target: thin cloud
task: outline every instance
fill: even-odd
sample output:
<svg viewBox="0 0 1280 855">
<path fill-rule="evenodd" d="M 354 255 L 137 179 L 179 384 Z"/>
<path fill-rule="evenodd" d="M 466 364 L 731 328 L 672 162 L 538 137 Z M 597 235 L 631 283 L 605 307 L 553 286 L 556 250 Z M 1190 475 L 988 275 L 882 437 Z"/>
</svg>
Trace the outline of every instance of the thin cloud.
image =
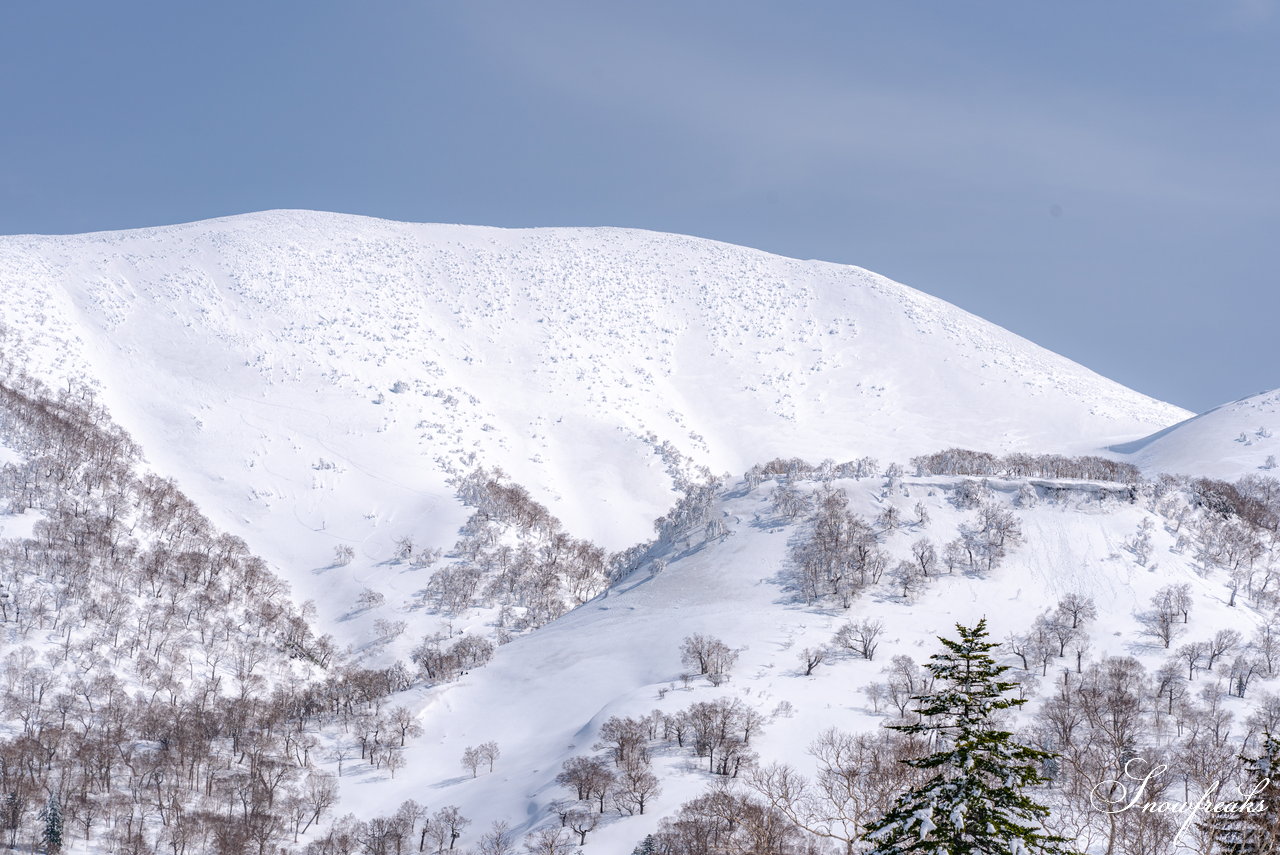
<svg viewBox="0 0 1280 855">
<path fill-rule="evenodd" d="M 1035 85 L 989 92 L 980 76 L 928 90 L 876 80 L 874 73 L 850 73 L 851 67 L 825 69 L 775 56 L 762 60 L 721 44 L 709 45 L 650 19 L 629 19 L 624 25 L 584 15 L 572 19 L 572 29 L 549 33 L 535 16 L 503 15 L 470 17 L 471 32 L 498 58 L 553 89 L 605 112 L 620 104 L 629 114 L 645 113 L 653 122 L 679 128 L 701 144 L 715 146 L 740 169 L 754 176 L 765 165 L 781 180 L 818 180 L 833 169 L 863 168 L 990 187 L 1066 190 L 1155 203 L 1272 210 L 1279 175 L 1269 158 L 1225 164 L 1221 158 L 1198 156 L 1201 130 L 1177 115 L 1141 113 L 1104 91 L 1059 84 L 1047 90 Z M 1269 0 L 1246 0 L 1245 5 L 1274 6 Z"/>
</svg>

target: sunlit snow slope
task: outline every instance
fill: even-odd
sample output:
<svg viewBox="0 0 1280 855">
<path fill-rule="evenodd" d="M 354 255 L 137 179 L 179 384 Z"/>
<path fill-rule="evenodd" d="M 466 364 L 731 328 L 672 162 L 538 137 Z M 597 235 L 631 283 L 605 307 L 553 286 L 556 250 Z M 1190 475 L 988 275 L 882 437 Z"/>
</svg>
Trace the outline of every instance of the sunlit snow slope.
<svg viewBox="0 0 1280 855">
<path fill-rule="evenodd" d="M 1140 440 L 1115 446 L 1112 450 L 1151 473 L 1163 472 L 1217 477 L 1233 480 L 1250 473 L 1275 475 L 1276 460 L 1280 455 L 1280 390 L 1271 390 L 1225 404 Z"/>
<path fill-rule="evenodd" d="M 1017 510 L 1026 541 L 992 574 L 942 573 L 922 596 L 908 603 L 887 587 L 867 592 L 846 611 L 830 603 L 808 608 L 784 590 L 778 579 L 796 528 L 772 514 L 768 497 L 774 483 L 749 491 L 740 482 L 717 508 L 729 533 L 720 541 L 672 551 L 670 565 L 655 577 L 639 570 L 610 591 L 544 628 L 502 647 L 492 662 L 442 691 L 425 692 L 420 719 L 426 733 L 408 749 L 408 775 L 396 780 L 369 768 L 344 782 L 344 805 L 366 816 L 424 792 L 434 803 L 459 804 L 468 817 L 513 819 L 524 830 L 554 821 L 547 810 L 565 791 L 554 780 L 567 758 L 595 754 L 601 725 L 612 716 L 643 716 L 656 708 L 671 715 L 697 701 L 734 697 L 765 716 L 765 731 L 752 744 L 765 764 L 781 760 L 804 767 L 806 747 L 827 727 L 866 733 L 882 723 L 861 691 L 896 654 L 924 661 L 938 649 L 936 636 L 986 617 L 996 640 L 1026 629 L 1038 614 L 1071 592 L 1094 598 L 1100 613 L 1091 630 L 1092 656 L 1137 656 L 1154 670 L 1169 653 L 1141 638 L 1135 617 L 1162 584 L 1190 584 L 1197 617 L 1189 638 L 1200 640 L 1227 626 L 1250 636 L 1261 616 L 1248 604 L 1229 608 L 1222 575 L 1199 573 L 1190 551 L 1174 552 L 1174 535 L 1157 524 L 1153 530 L 1155 559 L 1139 566 L 1125 544 L 1144 520 L 1160 520 L 1140 503 L 1100 498 L 1075 481 L 1078 489 Z M 883 480 L 834 482 L 851 495 L 850 509 L 869 519 L 893 504 L 908 519 L 921 502 L 932 519 L 927 525 L 910 524 L 885 538 L 884 547 L 896 556 L 908 555 L 909 543 L 922 537 L 942 544 L 968 515 L 955 509 L 947 497 L 958 479 L 907 477 L 896 490 L 885 489 Z M 586 851 L 623 854 L 682 802 L 694 798 L 716 780 L 685 752 L 667 746 L 653 758 L 663 785 L 662 796 L 644 817 L 608 818 Z M 875 663 L 836 654 L 809 677 L 801 675 L 800 650 L 828 645 L 840 623 L 864 618 L 880 619 L 887 629 Z M 704 680 L 681 681 L 680 639 L 697 631 L 721 638 L 742 653 L 731 682 L 715 689 Z M 504 755 L 497 771 L 473 780 L 457 763 L 466 746 L 496 739 Z M 1014 507 L 1018 482 L 995 481 L 996 502 Z M 1228 703 L 1242 722 L 1252 702 L 1232 698 Z M 1043 689 L 1050 694 L 1064 662 L 1057 659 Z M 782 700 L 794 707 L 794 713 L 778 712 Z"/>
<path fill-rule="evenodd" d="M 336 544 L 352 544 L 366 567 L 387 557 L 397 536 L 448 547 L 464 515 L 446 479 L 480 464 L 499 465 L 562 518 L 570 531 L 615 549 L 643 539 L 672 498 L 667 462 L 654 449 L 662 441 L 719 473 L 778 456 L 897 459 L 957 444 L 990 451 L 1088 452 L 1165 427 L 1189 414 L 1131 391 L 944 302 L 859 268 L 791 259 L 690 237 L 617 229 L 517 230 L 399 223 L 323 213 L 278 211 L 164 228 L 59 237 L 0 237 L 0 319 L 25 338 L 35 372 L 50 378 L 83 371 L 101 383 L 111 413 L 140 441 L 156 470 L 173 476 L 217 523 L 239 533 L 311 597 L 310 572 L 328 563 Z M 328 576 L 325 589 L 340 600 L 365 579 Z"/>
</svg>

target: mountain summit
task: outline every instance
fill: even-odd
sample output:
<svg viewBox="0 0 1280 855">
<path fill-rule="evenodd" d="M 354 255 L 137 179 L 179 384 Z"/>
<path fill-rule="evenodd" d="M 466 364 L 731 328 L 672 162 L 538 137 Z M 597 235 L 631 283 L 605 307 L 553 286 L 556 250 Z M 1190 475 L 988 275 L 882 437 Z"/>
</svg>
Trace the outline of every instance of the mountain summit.
<svg viewBox="0 0 1280 855">
<path fill-rule="evenodd" d="M 581 534 L 615 547 L 639 540 L 670 503 L 669 462 L 653 452 L 664 447 L 720 473 L 780 455 L 843 459 L 867 455 L 895 460 L 953 445 L 985 450 L 1086 453 L 1160 429 L 1190 415 L 1119 385 L 947 303 L 860 268 L 789 258 L 685 236 L 609 228 L 504 229 L 403 223 L 307 211 L 275 211 L 169 227 L 69 236 L 0 237 L 0 320 L 23 331 L 38 374 L 83 373 L 100 384 L 112 413 L 140 440 L 155 464 L 216 513 L 261 525 L 264 510 L 342 538 L 374 536 L 359 518 L 445 510 L 446 480 L 479 464 L 500 466 Z M 333 490 L 364 506 L 355 523 L 324 509 Z"/>
</svg>

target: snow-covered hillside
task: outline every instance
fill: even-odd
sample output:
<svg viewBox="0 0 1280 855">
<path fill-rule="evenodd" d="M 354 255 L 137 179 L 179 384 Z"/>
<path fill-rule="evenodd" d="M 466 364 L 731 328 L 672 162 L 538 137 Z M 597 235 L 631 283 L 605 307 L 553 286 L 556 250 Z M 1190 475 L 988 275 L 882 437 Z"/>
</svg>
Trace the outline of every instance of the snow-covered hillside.
<svg viewBox="0 0 1280 855">
<path fill-rule="evenodd" d="M 613 228 L 516 230 L 411 224 L 288 210 L 154 229 L 63 237 L 0 237 L 0 321 L 18 331 L 36 373 L 49 379 L 78 372 L 99 382 L 112 415 L 136 437 L 157 470 L 174 478 L 216 523 L 246 538 L 330 618 L 341 615 L 361 584 L 392 585 L 380 569 L 399 537 L 448 546 L 465 515 L 446 480 L 479 464 L 501 467 L 562 519 L 569 531 L 614 549 L 642 540 L 672 500 L 669 450 L 720 473 L 779 456 L 898 459 L 955 445 L 992 451 L 1087 452 L 1163 428 L 1188 414 L 1129 390 L 937 299 L 858 268 L 792 260 L 706 240 Z M 353 569 L 313 578 L 342 543 L 358 551 Z"/>
<path fill-rule="evenodd" d="M 22 366 L 54 387 L 48 399 L 22 377 L 25 443 L 0 448 L 0 486 L 19 499 L 0 509 L 0 536 L 42 538 L 36 550 L 10 540 L 4 569 L 61 610 L 72 548 L 94 549 L 95 576 L 130 592 L 129 608 L 173 622 L 182 645 L 200 649 L 202 607 L 164 608 L 194 598 L 184 560 L 202 568 L 220 542 L 263 595 L 237 589 L 233 641 L 252 653 L 180 658 L 187 676 L 164 682 L 176 705 L 204 703 L 188 682 L 234 676 L 241 705 L 268 719 L 285 749 L 270 762 L 303 793 L 318 781 L 338 794 L 323 811 L 292 804 L 292 833 L 316 842 L 414 799 L 430 813 L 456 806 L 473 824 L 458 835 L 458 851 L 509 852 L 478 847 L 490 821 L 507 822 L 516 836 L 556 830 L 556 814 L 584 808 L 556 778 L 573 758 L 600 757 L 618 726 L 648 728 L 638 775 L 655 774 L 643 813 L 621 783 L 585 817 L 586 855 L 623 855 L 712 784 L 745 790 L 679 736 L 693 706 L 722 704 L 751 735 L 731 750 L 811 776 L 821 764 L 807 749 L 827 728 L 882 734 L 893 680 L 918 678 L 940 635 L 985 617 L 1031 701 L 1015 724 L 1044 726 L 1041 710 L 1111 668 L 1130 671 L 1112 684 L 1141 696 L 1123 755 L 1170 756 L 1184 769 L 1231 762 L 1269 714 L 1280 725 L 1276 482 L 1258 478 L 1239 487 L 1141 479 L 1142 474 L 1266 475 L 1280 397 L 1270 392 L 1197 417 L 1124 388 L 950 305 L 858 268 L 798 261 L 693 238 L 615 229 L 510 230 L 406 224 L 310 212 L 272 212 L 167 228 L 76 236 L 0 238 L 0 338 L 6 382 Z M 84 632 L 26 606 L 21 630 L 2 627 L 9 673 L 42 652 L 56 678 L 74 684 L 77 667 L 127 673 L 140 705 L 138 747 L 169 763 L 172 748 L 149 730 L 155 660 L 110 648 L 111 626 L 88 591 Z M 61 412 L 115 435 L 73 382 L 66 409 L 50 404 L 65 381 L 82 375 L 142 448 L 149 472 L 175 478 L 194 506 L 142 471 L 119 501 L 55 442 Z M 1084 851 L 1165 855 L 1086 808 L 1071 815 Z M 160 579 L 146 588 L 82 531 L 100 504 L 127 550 Z M 728 680 L 699 675 L 680 655 L 685 638 L 719 638 L 737 655 Z M 211 781 L 252 780 L 262 767 L 245 761 L 235 736 L 202 767 Z M 156 794 L 156 812 L 141 820 L 158 847 L 176 838 L 181 806 Z M 849 621 L 879 624 L 879 652 L 864 659 L 836 638 Z M 1070 804 L 1067 788 L 1119 771 L 1065 763 L 1051 798 Z M 111 815 L 112 835 L 151 799 L 144 773 L 129 772 L 134 800 Z M 208 515 L 192 547 L 166 508 Z M 249 551 L 290 582 L 296 613 L 279 605 L 285 596 Z M 1093 602 L 1097 613 L 1066 626 L 1062 601 Z M 462 758 L 487 743 L 500 748 L 492 768 Z M 55 500 L 64 472 L 84 479 L 77 494 Z M 31 692 L 0 695 L 31 720 Z M 1012 456 L 916 456 L 957 447 Z M 431 658 L 473 641 L 479 655 Z M 257 625 L 252 605 L 277 616 L 270 631 Z M 1104 454 L 1132 465 L 1051 456 Z M 834 573 L 807 590 L 804 573 Z M 212 570 L 204 584 L 237 586 Z M 839 531 L 818 543 L 823 518 Z M 386 839 L 361 851 L 395 852 Z"/>
<path fill-rule="evenodd" d="M 1218 407 L 1138 440 L 1113 446 L 1112 450 L 1147 471 L 1203 475 L 1233 480 L 1247 474 L 1265 472 L 1276 468 L 1280 453 L 1280 390 L 1272 390 L 1247 397 Z"/>
<path fill-rule="evenodd" d="M 556 780 L 566 759 L 604 755 L 606 722 L 613 717 L 677 716 L 693 704 L 724 699 L 759 714 L 762 725 L 749 746 L 762 766 L 784 761 L 812 775 L 809 745 L 828 727 L 861 734 L 877 730 L 892 707 L 865 693 L 901 655 L 922 663 L 938 649 L 936 638 L 986 617 L 996 640 L 1024 637 L 1067 596 L 1086 598 L 1098 608 L 1084 630 L 1025 671 L 1014 670 L 1035 699 L 1020 721 L 1029 725 L 1044 700 L 1078 679 L 1076 651 L 1085 663 L 1132 656 L 1153 674 L 1176 675 L 1179 709 L 1200 709 L 1186 698 L 1201 692 L 1220 719 L 1224 740 L 1257 735 L 1257 704 L 1278 682 L 1259 673 L 1248 676 L 1247 697 L 1234 697 L 1227 663 L 1238 669 L 1272 612 L 1268 589 L 1278 568 L 1263 558 L 1235 596 L 1228 575 L 1191 534 L 1186 496 L 1106 483 L 1045 479 L 991 480 L 984 500 L 1014 512 L 1022 534 L 1008 559 L 989 572 L 937 564 L 932 577 L 905 598 L 890 581 L 866 591 L 846 609 L 831 598 L 808 604 L 788 582 L 795 545 L 808 528 L 778 511 L 779 479 L 755 488 L 740 482 L 712 510 L 726 533 L 706 539 L 699 531 L 654 553 L 666 562 L 638 570 L 609 591 L 552 624 L 503 646 L 491 662 L 450 687 L 422 695 L 424 737 L 407 749 L 409 773 L 397 778 L 370 768 L 354 771 L 343 791 L 359 815 L 373 815 L 426 790 L 432 802 L 456 805 L 482 825 L 491 820 L 510 820 L 521 833 L 556 824 L 551 815 L 570 798 Z M 793 479 L 801 494 L 814 495 L 829 486 L 847 492 L 850 512 L 867 520 L 884 520 L 889 508 L 901 522 L 876 532 L 892 561 L 909 560 L 922 540 L 942 548 L 971 518 L 957 496 L 974 481 L 937 476 L 831 481 Z M 593 831 L 588 852 L 625 853 L 678 807 L 722 779 L 670 740 L 656 739 L 651 753 L 662 789 L 643 816 L 608 816 Z M 698 632 L 722 639 L 740 655 L 729 682 L 716 686 L 681 663 L 680 640 Z M 1150 614 L 1162 590 L 1185 585 L 1190 621 L 1171 626 L 1175 637 L 1167 647 L 1151 633 Z M 876 620 L 886 628 L 873 662 L 854 655 L 832 641 L 843 623 Z M 468 747 L 491 741 L 503 749 L 494 771 L 471 776 L 458 763 Z M 1142 731 L 1128 750 L 1146 756 L 1192 749 L 1162 747 L 1161 700 L 1150 733 Z M 1226 639 L 1218 669 L 1204 666 L 1213 639 Z M 825 649 L 825 658 L 807 675 L 805 655 Z M 1181 656 L 1192 649 L 1191 680 Z M 1011 643 L 1000 658 L 1016 666 Z"/>
</svg>

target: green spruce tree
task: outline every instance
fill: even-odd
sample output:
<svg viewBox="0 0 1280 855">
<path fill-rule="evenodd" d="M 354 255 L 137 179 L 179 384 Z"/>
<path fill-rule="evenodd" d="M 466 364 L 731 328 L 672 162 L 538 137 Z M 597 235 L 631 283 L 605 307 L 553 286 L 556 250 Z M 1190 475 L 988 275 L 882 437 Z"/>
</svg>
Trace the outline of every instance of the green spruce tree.
<svg viewBox="0 0 1280 855">
<path fill-rule="evenodd" d="M 41 814 L 44 824 L 41 839 L 46 853 L 59 853 L 62 847 L 63 821 L 60 806 L 55 796 L 51 794 L 45 807 Z"/>
<path fill-rule="evenodd" d="M 13 848 L 16 843 L 17 832 L 20 826 L 24 808 L 22 800 L 16 792 L 11 791 L 6 793 L 3 800 L 0 804 L 0 823 L 9 833 L 9 847 Z"/>
<path fill-rule="evenodd" d="M 1070 855 L 1069 840 L 1043 832 L 1041 822 L 1049 811 L 1023 791 L 1044 781 L 1039 768 L 1052 754 L 1017 743 L 1010 732 L 999 729 L 995 714 L 1026 702 L 1005 695 L 1017 686 L 999 678 L 1007 668 L 996 663 L 989 652 L 998 645 L 988 641 L 985 618 L 971 629 L 958 624 L 959 640 L 940 638 L 945 649 L 926 666 L 934 678 L 934 692 L 913 698 L 920 720 L 913 724 L 891 726 L 906 733 L 928 735 L 936 751 L 906 763 L 934 773 L 925 783 L 899 796 L 885 816 L 866 826 L 863 840 L 871 845 L 871 855 Z"/>
<path fill-rule="evenodd" d="M 656 843 L 652 834 L 645 837 L 633 850 L 632 855 L 656 855 Z"/>
<path fill-rule="evenodd" d="M 1216 802 L 1234 802 L 1237 809 L 1210 813 L 1200 827 L 1205 837 L 1211 840 L 1213 855 L 1277 855 L 1280 851 L 1280 740 L 1269 733 L 1264 733 L 1260 754 L 1257 758 L 1244 757 L 1246 777 L 1239 794 L 1219 791 L 1216 795 Z"/>
</svg>

